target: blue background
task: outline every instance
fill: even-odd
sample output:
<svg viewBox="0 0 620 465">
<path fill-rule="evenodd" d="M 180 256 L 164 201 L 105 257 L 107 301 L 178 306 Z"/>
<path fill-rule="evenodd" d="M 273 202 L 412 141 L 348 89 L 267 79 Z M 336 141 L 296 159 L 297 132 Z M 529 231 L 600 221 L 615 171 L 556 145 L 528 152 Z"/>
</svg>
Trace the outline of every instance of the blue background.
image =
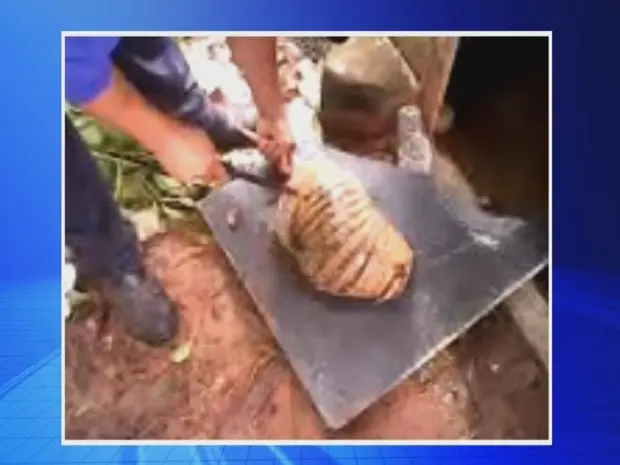
<svg viewBox="0 0 620 465">
<path fill-rule="evenodd" d="M 617 137 L 619 75 L 615 64 L 617 19 L 612 1 L 475 0 L 384 1 L 372 1 L 249 2 L 205 0 L 21 1 L 0 4 L 2 51 L 0 95 L 3 109 L 0 118 L 2 173 L 0 192 L 3 213 L 0 230 L 0 454 L 3 463 L 193 463 L 302 463 L 306 464 L 435 463 L 590 463 L 620 463 L 620 417 L 617 388 L 620 377 L 620 309 L 618 226 L 620 221 Z M 61 170 L 60 31 L 65 30 L 445 30 L 520 29 L 553 30 L 554 199 L 553 234 L 554 371 L 553 447 L 424 447 L 318 448 L 305 447 L 97 448 L 60 446 L 60 352 Z"/>
</svg>

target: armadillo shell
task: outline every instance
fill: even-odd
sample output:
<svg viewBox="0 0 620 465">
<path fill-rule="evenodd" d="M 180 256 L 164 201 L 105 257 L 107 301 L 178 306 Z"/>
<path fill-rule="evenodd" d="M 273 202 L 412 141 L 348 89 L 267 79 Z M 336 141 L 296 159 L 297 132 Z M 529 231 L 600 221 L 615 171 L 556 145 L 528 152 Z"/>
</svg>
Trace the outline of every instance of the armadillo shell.
<svg viewBox="0 0 620 465">
<path fill-rule="evenodd" d="M 384 301 L 397 298 L 403 293 L 412 272 L 414 257 L 414 252 L 403 237 L 375 206 L 358 179 L 332 162 L 324 159 L 297 162 L 289 183 L 295 194 L 283 193 L 278 201 L 275 223 L 275 233 L 282 246 L 291 254 L 301 274 L 318 290 L 333 295 L 367 300 Z"/>
</svg>

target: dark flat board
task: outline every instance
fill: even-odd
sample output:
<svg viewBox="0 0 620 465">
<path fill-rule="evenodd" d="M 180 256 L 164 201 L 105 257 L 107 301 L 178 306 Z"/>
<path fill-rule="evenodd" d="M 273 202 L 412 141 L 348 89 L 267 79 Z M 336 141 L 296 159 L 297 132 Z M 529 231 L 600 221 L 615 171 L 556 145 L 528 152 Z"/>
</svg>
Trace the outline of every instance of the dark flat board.
<svg viewBox="0 0 620 465">
<path fill-rule="evenodd" d="M 429 177 L 322 147 L 320 151 L 357 175 L 379 207 L 396 225 L 416 251 L 416 266 L 405 296 L 397 301 L 380 305 L 326 296 L 314 291 L 274 252 L 271 224 L 274 212 L 274 193 L 241 180 L 233 181 L 204 200 L 201 209 L 218 242 L 243 281 L 291 364 L 328 426 L 335 429 L 341 428 L 445 347 L 546 264 L 548 251 L 546 226 L 530 224 L 518 218 L 496 218 L 440 194 Z M 239 209 L 240 219 L 236 229 L 230 231 L 226 218 L 232 208 Z M 310 146 L 298 149 L 297 157 L 315 156 L 317 149 Z"/>
</svg>

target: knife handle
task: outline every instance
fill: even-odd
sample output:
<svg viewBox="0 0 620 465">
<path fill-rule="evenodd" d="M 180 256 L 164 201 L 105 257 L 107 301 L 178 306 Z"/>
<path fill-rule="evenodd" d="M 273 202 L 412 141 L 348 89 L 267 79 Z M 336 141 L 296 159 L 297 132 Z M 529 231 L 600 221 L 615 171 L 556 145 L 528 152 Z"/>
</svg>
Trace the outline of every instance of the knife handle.
<svg viewBox="0 0 620 465">
<path fill-rule="evenodd" d="M 239 126 L 238 128 L 237 126 L 238 131 L 243 135 L 252 146 L 253 148 L 257 148 L 259 143 L 259 135 L 254 132 L 248 129 Z"/>
<path fill-rule="evenodd" d="M 277 164 L 272 163 L 272 169 L 274 170 L 274 174 L 281 178 L 279 182 L 285 182 L 290 175 L 291 168 L 290 165 L 290 155 L 286 159 L 286 165 L 283 170 L 281 163 Z M 258 134 L 248 129 L 238 126 L 237 128 L 239 131 L 250 143 L 252 147 L 258 149 L 259 143 L 259 138 Z M 290 148 L 293 149 L 294 145 Z"/>
</svg>

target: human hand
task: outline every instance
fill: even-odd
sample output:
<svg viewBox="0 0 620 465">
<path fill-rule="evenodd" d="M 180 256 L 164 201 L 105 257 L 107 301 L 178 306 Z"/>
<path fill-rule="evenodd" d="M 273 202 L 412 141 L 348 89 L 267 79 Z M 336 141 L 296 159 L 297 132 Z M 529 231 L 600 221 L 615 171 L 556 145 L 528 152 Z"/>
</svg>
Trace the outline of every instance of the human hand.
<svg viewBox="0 0 620 465">
<path fill-rule="evenodd" d="M 134 138 L 154 154 L 167 173 L 181 182 L 190 183 L 206 184 L 225 181 L 227 177 L 226 172 L 219 159 L 219 155 L 213 144 L 204 131 L 184 124 L 167 116 L 152 105 L 128 82 L 121 72 L 114 70 L 111 83 L 98 97 L 82 106 L 85 111 L 124 133 Z"/>
<path fill-rule="evenodd" d="M 189 184 L 217 184 L 225 182 L 228 177 L 226 171 L 221 163 L 219 155 L 210 139 L 201 129 L 190 127 L 178 122 L 170 122 L 165 131 L 159 138 L 160 142 L 155 150 L 155 155 L 167 173 L 179 181 Z"/>
<path fill-rule="evenodd" d="M 292 133 L 287 119 L 284 115 L 282 116 L 268 118 L 264 117 L 260 117 L 258 121 L 257 128 L 258 141 L 257 144 L 258 148 L 272 164 L 280 175 L 286 179 L 290 176 L 292 168 L 292 157 L 295 145 Z"/>
</svg>

